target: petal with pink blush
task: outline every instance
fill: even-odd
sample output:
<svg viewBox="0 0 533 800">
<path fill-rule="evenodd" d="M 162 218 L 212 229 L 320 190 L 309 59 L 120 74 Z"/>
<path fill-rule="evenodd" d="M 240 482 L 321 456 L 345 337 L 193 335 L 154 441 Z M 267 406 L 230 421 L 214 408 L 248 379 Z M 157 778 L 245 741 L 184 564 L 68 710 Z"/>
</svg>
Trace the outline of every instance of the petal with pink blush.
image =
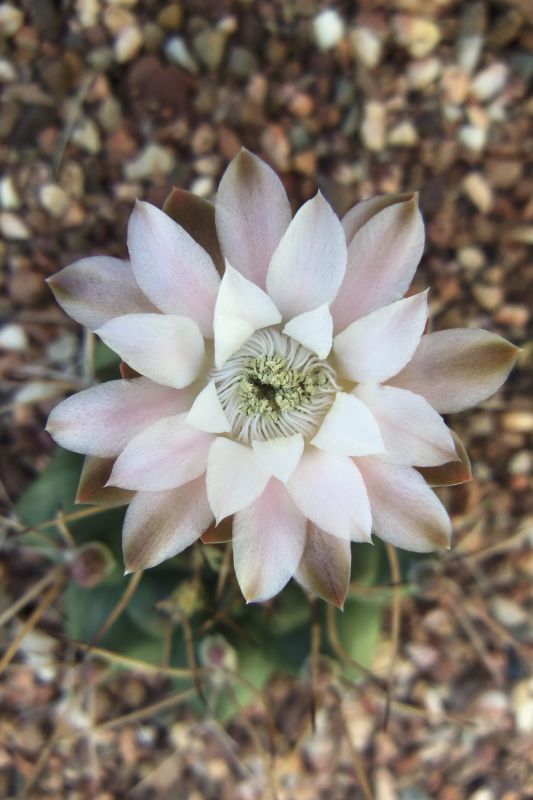
<svg viewBox="0 0 533 800">
<path fill-rule="evenodd" d="M 491 396 L 506 379 L 516 360 L 519 350 L 503 338 L 487 331 L 462 328 L 440 331 L 424 336 L 412 359 L 403 370 L 389 381 L 394 385 L 423 395 L 436 410 L 442 413 L 456 412 L 477 404 Z"/>
<path fill-rule="evenodd" d="M 131 502 L 125 517 L 123 533 L 123 547 L 126 572 L 152 567 L 178 554 L 195 542 L 211 524 L 213 517 L 207 498 L 204 478 L 198 478 L 176 489 L 157 492 L 139 492 Z"/>
<path fill-rule="evenodd" d="M 332 343 L 333 323 L 328 305 L 325 304 L 317 308 L 293 318 L 284 326 L 283 333 L 291 337 L 323 359 L 327 357 L 331 349 Z"/>
<path fill-rule="evenodd" d="M 231 428 L 217 393 L 216 387 L 214 381 L 210 381 L 207 385 L 196 397 L 186 419 L 187 423 L 200 430 L 212 433 L 220 433 L 229 432 Z"/>
<path fill-rule="evenodd" d="M 341 223 L 323 196 L 319 193 L 304 204 L 295 216 L 273 255 L 267 275 L 267 291 L 283 315 L 284 319 L 288 320 L 331 302 L 336 295 L 343 279 L 346 267 L 346 242 Z"/>
<path fill-rule="evenodd" d="M 236 576 L 243 594 L 247 602 L 257 602 L 266 600 L 277 594 L 286 584 L 294 574 L 301 559 L 306 540 L 306 521 L 289 496 L 285 488 L 280 482 L 273 478 L 259 497 L 250 505 L 235 515 L 233 534 L 233 553 Z"/>
<path fill-rule="evenodd" d="M 252 448 L 219 436 L 213 443 L 209 452 L 206 481 L 209 501 L 216 518 L 217 524 L 225 518 L 243 509 L 255 500 L 264 490 L 270 478 L 268 472 L 257 457 Z"/>
<path fill-rule="evenodd" d="M 377 310 L 354 322 L 335 337 L 333 346 L 340 373 L 351 380 L 359 382 L 381 382 L 398 373 L 410 360 L 419 344 L 427 321 L 427 291 L 403 299 Z"/>
<path fill-rule="evenodd" d="M 374 457 L 358 458 L 356 462 L 363 477 L 372 509 L 372 528 L 376 535 L 395 546 L 414 552 L 429 552 L 437 549 L 449 547 L 451 532 L 451 523 L 445 508 L 417 470 L 412 467 L 395 465 Z"/>
<path fill-rule="evenodd" d="M 358 469 L 349 457 L 310 448 L 304 454 L 287 485 L 288 491 L 299 509 L 309 520 L 329 534 L 354 541 L 365 542 L 370 541 L 371 522 L 370 507 L 365 487 Z"/>
<path fill-rule="evenodd" d="M 345 232 L 347 243 L 349 244 L 357 232 L 378 213 L 389 206 L 399 203 L 412 201 L 416 196 L 412 193 L 399 193 L 397 194 L 387 194 L 369 198 L 358 203 L 347 212 L 342 219 L 342 224 Z"/>
<path fill-rule="evenodd" d="M 385 447 L 378 424 L 368 407 L 360 400 L 351 394 L 340 392 L 336 394 L 334 402 L 325 417 L 317 433 L 311 442 L 315 447 L 325 450 L 330 450 L 338 454 L 351 456 L 384 453 Z"/>
<path fill-rule="evenodd" d="M 451 431 L 454 441 L 456 453 L 456 457 L 453 461 L 434 467 L 419 467 L 418 470 L 429 485 L 433 487 L 458 485 L 472 480 L 472 475 L 469 457 L 461 440 L 455 432 Z"/>
<path fill-rule="evenodd" d="M 332 307 L 335 332 L 344 330 L 350 323 L 402 297 L 410 285 L 424 248 L 424 226 L 415 194 L 411 199 L 388 206 L 374 215 L 356 233 L 349 243 L 346 276 Z"/>
<path fill-rule="evenodd" d="M 269 475 L 275 477 L 283 483 L 288 481 L 299 463 L 304 449 L 304 440 L 302 434 L 297 434 L 287 437 L 281 437 L 264 441 L 252 440 L 252 448 L 258 460 Z"/>
<path fill-rule="evenodd" d="M 107 484 L 138 491 L 162 491 L 178 487 L 202 475 L 206 471 L 208 453 L 214 436 L 198 430 L 185 423 L 186 414 L 179 414 L 158 420 L 135 436 L 126 446 L 117 459 Z"/>
<path fill-rule="evenodd" d="M 189 234 L 211 257 L 218 273 L 222 274 L 224 267 L 224 260 L 221 252 L 216 230 L 215 217 L 215 208 L 214 204 L 192 192 L 179 188 L 173 188 L 163 206 L 163 211 Z"/>
<path fill-rule="evenodd" d="M 116 380 L 95 386 L 68 398 L 54 408 L 48 419 L 47 430 L 58 444 L 67 449 L 104 458 L 117 456 L 131 438 L 149 425 L 162 417 L 181 412 L 190 407 L 192 399 L 189 390 L 178 390 L 158 385 L 144 378 L 129 380 Z"/>
<path fill-rule="evenodd" d="M 309 523 L 304 551 L 294 577 L 306 590 L 313 593 L 342 610 L 349 586 L 351 562 L 351 550 L 349 541 L 326 533 L 313 525 Z"/>
<path fill-rule="evenodd" d="M 182 388 L 190 384 L 198 377 L 204 361 L 204 341 L 198 325 L 189 317 L 158 314 L 133 314 L 111 320 L 96 330 L 97 335 L 130 366 L 155 382 L 176 388 Z"/>
<path fill-rule="evenodd" d="M 267 269 L 273 254 L 291 220 L 291 210 L 284 187 L 277 175 L 268 165 L 243 148 L 229 165 L 221 180 L 216 199 L 216 225 L 224 256 L 241 274 L 261 288 L 265 290 Z"/>
<path fill-rule="evenodd" d="M 204 336 L 211 337 L 213 314 L 220 279 L 212 260 L 205 250 L 180 226 L 165 213 L 149 203 L 138 200 L 129 222 L 128 233 L 128 247 L 134 274 L 142 290 L 159 309 L 167 314 L 185 315 L 195 320 Z"/>
<path fill-rule="evenodd" d="M 115 460 L 114 458 L 100 458 L 93 456 L 87 456 L 84 462 L 75 500 L 76 504 L 82 504 L 110 506 L 118 506 L 128 504 L 134 496 L 132 492 L 107 485 Z"/>
<path fill-rule="evenodd" d="M 451 432 L 440 416 L 423 397 L 412 392 L 389 386 L 382 386 L 374 384 L 360 384 L 354 391 L 355 395 L 366 404 L 377 421 L 384 442 L 388 460 L 394 463 L 415 466 L 437 466 L 457 459 L 454 442 Z"/>
</svg>

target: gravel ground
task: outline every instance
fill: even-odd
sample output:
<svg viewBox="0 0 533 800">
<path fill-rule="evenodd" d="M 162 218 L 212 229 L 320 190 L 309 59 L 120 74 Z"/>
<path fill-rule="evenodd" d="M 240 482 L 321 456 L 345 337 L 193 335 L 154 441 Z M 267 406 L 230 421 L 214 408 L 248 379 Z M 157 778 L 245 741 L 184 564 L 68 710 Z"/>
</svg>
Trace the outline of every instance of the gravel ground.
<svg viewBox="0 0 533 800">
<path fill-rule="evenodd" d="M 332 6 L 312 0 L 190 0 L 166 3 L 155 0 L 23 0 L 0 4 L 0 263 L 0 502 L 9 516 L 12 503 L 47 463 L 54 446 L 42 427 L 56 400 L 85 383 L 81 331 L 55 305 L 42 279 L 79 257 L 95 253 L 125 256 L 125 226 L 136 196 L 161 205 L 173 184 L 212 199 L 223 168 L 243 144 L 270 162 L 280 174 L 296 208 L 320 187 L 339 213 L 372 194 L 419 189 L 429 241 L 416 287 L 430 286 L 434 329 L 466 325 L 497 331 L 524 349 L 504 390 L 473 411 L 455 415 L 452 423 L 469 447 L 476 481 L 442 493 L 454 521 L 455 547 L 430 574 L 421 576 L 418 595 L 403 602 L 401 639 L 388 724 L 384 727 L 384 694 L 372 679 L 349 687 L 324 666 L 318 686 L 316 728 L 312 730 L 306 681 L 278 680 L 226 729 L 178 704 L 165 675 L 112 671 L 102 662 L 76 664 L 73 646 L 50 635 L 61 623 L 59 599 L 25 640 L 17 657 L 3 672 L 0 688 L 0 797 L 54 798 L 323 799 L 429 800 L 519 800 L 533 795 L 533 699 L 530 577 L 533 573 L 531 487 L 533 413 L 530 406 L 533 347 L 528 342 L 531 308 L 533 221 L 532 120 L 533 32 L 528 0 L 425 0 L 339 2 Z M 11 547 L 2 558 L 4 607 L 44 575 L 42 563 Z M 371 669 L 386 676 L 391 645 L 388 625 Z M 30 603 L 1 634 L 6 648 L 33 611 Z"/>
</svg>

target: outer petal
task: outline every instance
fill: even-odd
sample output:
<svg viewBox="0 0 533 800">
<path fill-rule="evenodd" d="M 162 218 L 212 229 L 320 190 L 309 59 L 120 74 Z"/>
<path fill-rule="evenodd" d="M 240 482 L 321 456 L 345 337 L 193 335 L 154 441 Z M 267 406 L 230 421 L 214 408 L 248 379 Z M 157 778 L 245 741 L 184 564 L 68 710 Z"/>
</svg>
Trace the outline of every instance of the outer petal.
<svg viewBox="0 0 533 800">
<path fill-rule="evenodd" d="M 333 321 L 327 303 L 322 306 L 293 318 L 285 325 L 283 332 L 317 354 L 319 358 L 324 359 L 327 357 L 331 349 L 332 343 Z"/>
<path fill-rule="evenodd" d="M 180 414 L 161 419 L 143 430 L 129 442 L 116 461 L 109 481 L 110 485 L 140 491 L 162 491 L 180 486 L 202 475 L 206 470 L 208 450 L 213 439 L 212 435 L 198 430 L 185 423 L 186 414 Z"/>
<path fill-rule="evenodd" d="M 224 260 L 221 253 L 215 223 L 215 207 L 213 203 L 191 192 L 178 188 L 174 188 L 165 201 L 162 210 L 184 229 L 210 256 L 220 274 L 224 271 Z"/>
<path fill-rule="evenodd" d="M 430 486 L 446 486 L 462 484 L 471 480 L 472 476 L 469 458 L 462 442 L 455 432 L 451 431 L 454 440 L 457 460 L 435 467 L 418 468 L 418 470 Z"/>
<path fill-rule="evenodd" d="M 378 212 L 358 230 L 349 244 L 346 276 L 332 307 L 335 332 L 341 331 L 355 320 L 402 297 L 410 284 L 423 251 L 424 243 L 424 226 L 415 195 L 410 200 L 393 204 Z"/>
<path fill-rule="evenodd" d="M 310 523 L 307 530 L 307 537 L 304 552 L 294 577 L 305 589 L 342 609 L 344 604 L 349 585 L 351 561 L 351 550 L 349 541 L 330 535 Z"/>
<path fill-rule="evenodd" d="M 106 256 L 96 256 L 82 259 L 66 267 L 51 277 L 47 281 L 57 301 L 70 317 L 93 330 L 114 317 L 132 313 L 151 312 L 157 310 L 142 292 L 134 276 L 131 266 L 128 261 Z"/>
<path fill-rule="evenodd" d="M 310 448 L 304 455 L 292 476 L 287 486 L 289 493 L 300 510 L 309 520 L 329 534 L 354 541 L 370 541 L 371 521 L 370 508 L 364 484 L 358 469 L 350 458 Z"/>
<path fill-rule="evenodd" d="M 95 386 L 68 398 L 53 409 L 48 420 L 47 430 L 62 447 L 77 452 L 103 457 L 115 457 L 133 436 L 161 417 L 180 412 L 189 407 L 192 399 L 188 390 L 177 390 L 160 386 L 144 378 L 139 378 L 130 381 L 118 380 Z"/>
<path fill-rule="evenodd" d="M 296 434 L 289 437 L 281 437 L 265 441 L 254 440 L 252 443 L 252 448 L 258 460 L 270 476 L 274 476 L 284 484 L 288 481 L 296 468 L 302 456 L 304 448 L 304 442 L 302 434 Z"/>
<path fill-rule="evenodd" d="M 440 416 L 423 397 L 408 391 L 388 386 L 381 386 L 374 384 L 360 384 L 353 393 L 368 406 L 378 423 L 385 445 L 388 460 L 398 464 L 418 466 L 435 466 L 452 461 L 456 458 L 455 445 L 450 431 Z"/>
<path fill-rule="evenodd" d="M 193 382 L 200 372 L 204 357 L 204 342 L 199 328 L 193 320 L 183 316 L 155 314 L 133 314 L 111 320 L 96 330 L 99 337 L 129 365 L 144 375 L 161 384 L 181 389 Z"/>
<path fill-rule="evenodd" d="M 413 358 L 401 372 L 395 376 L 390 383 L 423 395 L 436 410 L 442 413 L 459 411 L 483 401 L 495 392 L 506 379 L 516 360 L 519 350 L 503 338 L 487 331 L 466 329 L 450 329 L 429 334 L 423 337 Z"/>
<path fill-rule="evenodd" d="M 247 602 L 267 600 L 279 592 L 294 574 L 302 555 L 306 539 L 306 520 L 293 503 L 285 488 L 280 482 L 273 478 L 259 498 L 251 505 L 236 515 L 234 523 L 233 542 L 234 563 L 237 579 Z"/>
<path fill-rule="evenodd" d="M 351 456 L 384 453 L 386 448 L 377 422 L 366 405 L 351 394 L 339 392 L 336 396 L 334 402 L 323 421 L 321 426 L 311 443 L 322 450 L 330 450 L 338 454 Z"/>
<path fill-rule="evenodd" d="M 128 245 L 133 271 L 141 288 L 154 304 L 165 313 L 185 315 L 195 320 L 206 337 L 212 335 L 212 319 L 220 279 L 212 260 L 205 250 L 180 226 L 173 221 L 167 214 L 146 202 L 138 200 L 129 222 L 128 233 Z"/>
<path fill-rule="evenodd" d="M 347 243 L 349 244 L 357 232 L 374 216 L 382 210 L 387 207 L 398 203 L 407 202 L 413 199 L 413 193 L 404 193 L 402 194 L 395 194 L 381 195 L 364 200 L 358 203 L 348 211 L 342 219 L 342 224 L 345 232 Z"/>
<path fill-rule="evenodd" d="M 216 304 L 214 321 L 215 343 L 215 361 L 219 368 L 256 330 L 279 323 L 281 319 L 281 314 L 266 293 L 253 283 L 245 278 L 227 262 Z"/>
<path fill-rule="evenodd" d="M 291 219 L 291 210 L 285 190 L 279 178 L 269 166 L 244 148 L 231 162 L 221 180 L 216 201 L 216 226 L 225 257 L 246 278 L 264 289 L 266 284 L 266 274 L 271 258 Z"/>
<path fill-rule="evenodd" d="M 412 357 L 420 341 L 427 319 L 427 290 L 414 296 L 400 300 L 376 311 L 354 322 L 334 338 L 334 350 L 341 374 L 354 381 L 382 382 L 399 372 Z"/>
<path fill-rule="evenodd" d="M 270 476 L 251 448 L 225 438 L 219 437 L 213 443 L 209 452 L 206 483 L 209 501 L 216 518 L 217 524 L 226 517 L 244 508 L 254 501 L 264 490 L 269 480 Z"/>
<path fill-rule="evenodd" d="M 139 492 L 129 506 L 125 517 L 123 533 L 123 549 L 127 572 L 152 567 L 181 552 L 199 538 L 212 522 L 213 516 L 207 500 L 204 478 L 198 478 L 177 489 L 159 492 Z"/>
<path fill-rule="evenodd" d="M 75 502 L 79 503 L 112 506 L 119 506 L 129 503 L 134 496 L 132 492 L 122 489 L 106 485 L 110 476 L 115 460 L 114 458 L 100 458 L 92 456 L 86 456 L 77 491 Z"/>
<path fill-rule="evenodd" d="M 186 419 L 187 423 L 200 430 L 212 433 L 218 433 L 229 432 L 231 428 L 219 399 L 214 381 L 210 381 L 207 385 L 196 397 Z"/>
<path fill-rule="evenodd" d="M 272 258 L 267 276 L 267 291 L 286 320 L 314 309 L 333 300 L 344 277 L 346 266 L 346 243 L 341 223 L 323 196 L 319 192 L 315 197 L 304 204 L 297 213 L 279 244 Z"/>
<path fill-rule="evenodd" d="M 381 538 L 400 548 L 416 552 L 429 552 L 439 548 L 449 547 L 451 532 L 451 523 L 445 508 L 417 470 L 411 467 L 394 465 L 372 457 L 357 459 L 357 464 L 362 473 L 370 501 L 372 512 L 372 526 L 375 533 Z"/>
</svg>

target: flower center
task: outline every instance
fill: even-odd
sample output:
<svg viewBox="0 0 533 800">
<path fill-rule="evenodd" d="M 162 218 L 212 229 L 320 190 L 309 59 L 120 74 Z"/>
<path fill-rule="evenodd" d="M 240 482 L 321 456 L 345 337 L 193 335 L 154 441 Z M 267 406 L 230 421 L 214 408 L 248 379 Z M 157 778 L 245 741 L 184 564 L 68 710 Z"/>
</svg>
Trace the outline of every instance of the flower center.
<svg viewBox="0 0 533 800">
<path fill-rule="evenodd" d="M 213 371 L 210 377 L 214 380 L 219 398 L 231 426 L 232 433 L 237 439 L 249 443 L 253 440 L 266 440 L 300 433 L 307 437 L 315 432 L 339 389 L 333 368 L 294 340 L 271 327 L 255 332 L 240 350 L 220 368 Z"/>
</svg>

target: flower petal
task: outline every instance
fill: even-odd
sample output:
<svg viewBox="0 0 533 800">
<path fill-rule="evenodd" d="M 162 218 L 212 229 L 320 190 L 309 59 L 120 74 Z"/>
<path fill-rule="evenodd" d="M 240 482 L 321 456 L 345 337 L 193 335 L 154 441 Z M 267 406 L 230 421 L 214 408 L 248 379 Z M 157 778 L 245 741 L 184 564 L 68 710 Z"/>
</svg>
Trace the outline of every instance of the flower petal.
<svg viewBox="0 0 533 800">
<path fill-rule="evenodd" d="M 66 267 L 46 280 L 58 303 L 68 315 L 81 324 L 92 329 L 96 328 L 112 318 L 130 313 L 151 312 L 157 310 L 142 292 L 134 276 L 131 266 L 128 261 L 106 256 L 96 256 L 82 259 Z"/>
<path fill-rule="evenodd" d="M 115 380 L 88 389 L 68 398 L 54 408 L 49 417 L 46 429 L 61 446 L 72 451 L 98 456 L 103 458 L 116 456 L 133 436 L 161 417 L 180 412 L 189 407 L 191 398 L 189 390 L 176 390 L 158 385 L 144 378 L 129 380 Z"/>
<path fill-rule="evenodd" d="M 332 345 L 333 322 L 328 305 L 325 304 L 317 308 L 299 315 L 290 320 L 283 329 L 283 333 L 294 339 L 308 349 L 317 354 L 319 358 L 324 359 L 328 356 Z"/>
<path fill-rule="evenodd" d="M 395 204 L 411 201 L 414 197 L 413 193 L 399 193 L 395 194 L 380 195 L 361 201 L 354 206 L 346 213 L 342 219 L 342 224 L 345 232 L 347 243 L 349 244 L 357 232 L 374 216 L 385 208 Z"/>
<path fill-rule="evenodd" d="M 216 387 L 214 381 L 210 381 L 207 385 L 196 397 L 186 419 L 188 424 L 200 430 L 212 433 L 218 433 L 229 432 L 231 428 L 217 393 Z"/>
<path fill-rule="evenodd" d="M 215 207 L 213 203 L 193 193 L 180 188 L 174 188 L 168 196 L 163 206 L 163 212 L 173 219 L 180 226 L 209 254 L 219 273 L 222 274 L 224 267 L 224 261 L 217 235 L 215 220 Z"/>
<path fill-rule="evenodd" d="M 217 437 L 211 446 L 208 457 L 206 482 L 209 501 L 216 518 L 217 524 L 224 518 L 241 510 L 254 501 L 266 487 L 270 477 L 251 447 L 246 446 L 222 437 Z"/>
<path fill-rule="evenodd" d="M 412 357 L 420 341 L 427 319 L 427 290 L 381 308 L 354 322 L 335 337 L 333 345 L 340 372 L 349 379 L 360 382 L 382 382 L 399 372 Z"/>
<path fill-rule="evenodd" d="M 215 346 L 215 360 L 217 367 L 221 366 L 256 330 L 279 323 L 281 319 L 281 314 L 265 292 L 242 275 L 227 262 L 216 304 L 214 318 Z"/>
<path fill-rule="evenodd" d="M 272 256 L 291 220 L 290 205 L 283 185 L 274 171 L 267 164 L 243 148 L 229 165 L 221 180 L 216 200 L 216 220 L 217 230 L 225 257 L 241 274 L 261 288 L 265 288 L 267 270 Z"/>
<path fill-rule="evenodd" d="M 364 484 L 358 469 L 349 457 L 310 448 L 305 453 L 287 485 L 289 493 L 300 510 L 309 520 L 329 534 L 354 541 L 370 541 L 371 521 L 370 508 Z"/>
<path fill-rule="evenodd" d="M 252 448 L 261 464 L 269 476 L 274 476 L 284 484 L 288 481 L 296 468 L 301 458 L 304 447 L 304 442 L 302 434 L 297 434 L 287 437 L 281 437 L 265 441 L 256 440 L 252 441 Z"/>
<path fill-rule="evenodd" d="M 110 485 L 140 491 L 162 491 L 178 487 L 202 475 L 206 469 L 208 452 L 213 439 L 212 435 L 196 429 L 185 423 L 186 414 L 179 414 L 160 419 L 136 435 L 126 446 L 117 459 L 109 480 Z"/>
<path fill-rule="evenodd" d="M 484 400 L 494 393 L 506 379 L 516 360 L 519 350 L 500 336 L 483 330 L 451 329 L 432 333 L 422 337 L 420 344 L 412 359 L 402 371 L 394 377 L 391 383 L 424 396 L 435 409 L 442 413 L 460 411 Z"/>
<path fill-rule="evenodd" d="M 96 330 L 97 335 L 135 370 L 158 383 L 176 388 L 182 388 L 193 382 L 198 375 L 203 364 L 204 354 L 204 342 L 199 327 L 192 319 L 182 316 L 155 314 L 133 314 L 112 319 Z"/>
<path fill-rule="evenodd" d="M 212 544 L 225 543 L 232 540 L 233 516 L 225 519 L 218 525 L 213 524 L 202 534 L 201 539 L 202 543 L 207 544 Z"/>
<path fill-rule="evenodd" d="M 333 300 L 343 279 L 346 267 L 346 242 L 341 223 L 330 206 L 321 194 L 317 193 L 315 197 L 304 204 L 296 214 L 273 255 L 267 275 L 267 291 L 286 319 L 290 319 L 320 306 Z"/>
<path fill-rule="evenodd" d="M 373 531 L 382 539 L 398 547 L 415 552 L 429 552 L 436 549 L 449 547 L 451 532 L 451 523 L 445 508 L 417 470 L 411 467 L 395 465 L 374 457 L 358 458 L 356 463 L 363 477 L 370 501 L 372 512 Z"/>
<path fill-rule="evenodd" d="M 296 507 L 282 484 L 273 478 L 259 497 L 250 506 L 236 514 L 233 533 L 233 548 L 235 572 L 242 592 L 247 602 L 267 600 L 279 592 L 291 578 L 298 566 L 304 549 L 306 538 L 306 520 Z"/>
<path fill-rule="evenodd" d="M 375 214 L 355 234 L 349 244 L 346 276 L 332 307 L 335 332 L 341 331 L 355 320 L 402 297 L 410 284 L 422 254 L 424 245 L 424 227 L 417 200 L 414 194 L 409 200 L 394 203 Z"/>
<path fill-rule="evenodd" d="M 195 542 L 209 526 L 213 518 L 207 499 L 204 478 L 198 478 L 176 489 L 158 492 L 139 492 L 131 503 L 125 517 L 123 533 L 123 549 L 127 572 L 153 567 L 165 560 L 176 555 Z"/>
<path fill-rule="evenodd" d="M 339 392 L 311 443 L 322 450 L 331 450 L 338 454 L 351 456 L 384 453 L 385 447 L 378 424 L 365 404 L 351 394 Z"/>
<path fill-rule="evenodd" d="M 129 503 L 134 496 L 132 492 L 118 488 L 106 485 L 111 473 L 115 460 L 114 458 L 100 458 L 92 456 L 87 456 L 84 462 L 75 500 L 76 503 L 112 506 L 119 506 Z"/>
<path fill-rule="evenodd" d="M 470 481 L 472 477 L 470 462 L 468 455 L 461 440 L 454 431 L 451 431 L 455 446 L 456 454 L 456 460 L 434 467 L 417 468 L 429 485 L 434 487 L 456 485 Z"/>
<path fill-rule="evenodd" d="M 304 551 L 294 577 L 304 588 L 341 609 L 342 610 L 350 582 L 351 553 L 350 541 L 329 535 L 310 523 L 307 530 L 307 537 Z"/>
<path fill-rule="evenodd" d="M 384 442 L 388 460 L 393 463 L 416 466 L 435 466 L 452 461 L 456 458 L 455 445 L 450 431 L 440 416 L 421 395 L 394 387 L 371 384 L 360 384 L 353 392 L 371 411 L 378 424 Z"/>
<path fill-rule="evenodd" d="M 220 279 L 212 260 L 205 250 L 179 225 L 165 213 L 149 203 L 137 201 L 129 222 L 128 233 L 128 247 L 134 274 L 142 290 L 161 311 L 170 314 L 185 315 L 195 320 L 205 336 L 211 336 L 213 313 Z"/>
</svg>

